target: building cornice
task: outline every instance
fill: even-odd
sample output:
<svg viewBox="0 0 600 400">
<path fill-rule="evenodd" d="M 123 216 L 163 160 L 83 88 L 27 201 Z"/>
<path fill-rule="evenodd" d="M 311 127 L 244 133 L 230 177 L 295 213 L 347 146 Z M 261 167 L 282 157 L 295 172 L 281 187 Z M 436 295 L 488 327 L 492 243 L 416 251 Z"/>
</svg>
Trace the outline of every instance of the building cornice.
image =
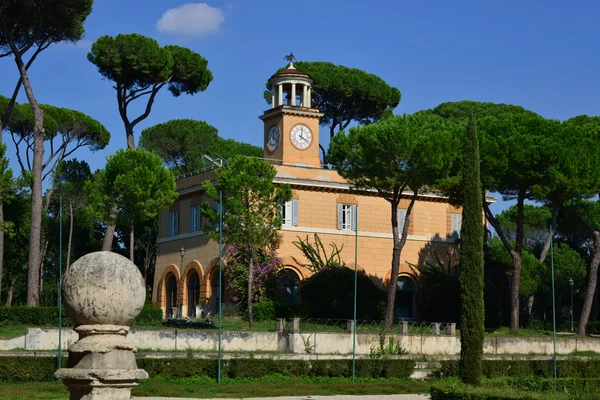
<svg viewBox="0 0 600 400">
<path fill-rule="evenodd" d="M 318 109 L 295 106 L 282 105 L 265 111 L 259 118 L 264 121 L 274 117 L 280 114 L 287 114 L 303 116 L 305 117 L 320 118 L 325 114 L 318 111 Z"/>
</svg>

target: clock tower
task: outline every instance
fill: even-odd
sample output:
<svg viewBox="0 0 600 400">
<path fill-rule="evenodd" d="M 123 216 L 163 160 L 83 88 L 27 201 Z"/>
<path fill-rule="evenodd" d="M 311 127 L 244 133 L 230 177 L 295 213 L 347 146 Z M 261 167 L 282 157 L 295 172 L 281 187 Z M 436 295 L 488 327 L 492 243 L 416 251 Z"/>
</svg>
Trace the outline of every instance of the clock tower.
<svg viewBox="0 0 600 400">
<path fill-rule="evenodd" d="M 319 151 L 319 125 L 320 117 L 324 115 L 317 109 L 311 107 L 311 90 L 312 80 L 310 76 L 294 68 L 291 61 L 287 68 L 273 75 L 269 80 L 272 97 L 272 106 L 259 117 L 264 123 L 264 155 L 265 159 L 275 164 L 279 164 L 317 168 L 321 168 L 321 163 Z"/>
</svg>

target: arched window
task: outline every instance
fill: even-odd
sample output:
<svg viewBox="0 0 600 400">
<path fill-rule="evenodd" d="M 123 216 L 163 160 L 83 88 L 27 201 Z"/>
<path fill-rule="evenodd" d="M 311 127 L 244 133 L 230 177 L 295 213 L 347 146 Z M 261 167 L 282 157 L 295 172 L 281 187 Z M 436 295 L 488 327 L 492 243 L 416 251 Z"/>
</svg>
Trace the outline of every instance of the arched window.
<svg viewBox="0 0 600 400">
<path fill-rule="evenodd" d="M 196 317 L 196 306 L 199 305 L 200 291 L 200 280 L 197 271 L 193 270 L 188 274 L 187 283 L 187 293 L 188 305 L 187 303 L 188 315 L 190 317 Z"/>
<path fill-rule="evenodd" d="M 395 300 L 395 306 L 394 313 L 395 319 L 413 319 L 415 312 L 415 288 L 412 280 L 405 276 L 400 276 L 398 279 Z"/>
<path fill-rule="evenodd" d="M 287 302 L 291 304 L 300 304 L 300 279 L 298 275 L 294 270 L 285 268 L 278 273 L 278 278 L 281 283 L 283 291 L 283 299 Z"/>
<path fill-rule="evenodd" d="M 223 292 L 219 290 L 219 269 L 216 267 L 211 275 L 211 294 L 210 305 L 211 311 L 214 315 L 218 314 L 219 308 L 219 301 L 222 296 Z M 222 279 L 224 282 L 224 275 Z"/>
<path fill-rule="evenodd" d="M 165 280 L 166 308 L 166 312 L 167 318 L 176 318 L 177 314 L 176 308 L 178 307 L 177 300 L 177 280 L 174 274 L 169 273 Z"/>
</svg>

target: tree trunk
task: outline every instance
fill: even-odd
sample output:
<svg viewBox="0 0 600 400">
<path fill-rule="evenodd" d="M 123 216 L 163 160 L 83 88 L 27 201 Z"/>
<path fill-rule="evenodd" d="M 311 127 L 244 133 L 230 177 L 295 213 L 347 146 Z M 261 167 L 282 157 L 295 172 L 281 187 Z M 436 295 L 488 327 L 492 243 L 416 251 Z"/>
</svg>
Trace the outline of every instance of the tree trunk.
<svg viewBox="0 0 600 400">
<path fill-rule="evenodd" d="M 518 331 L 519 327 L 520 291 L 521 265 L 521 256 L 516 250 L 511 250 L 510 254 L 512 259 L 513 265 L 513 271 L 511 289 L 511 300 L 510 323 L 510 329 L 513 331 Z"/>
<path fill-rule="evenodd" d="M 46 240 L 40 253 L 40 260 L 39 271 L 40 269 L 39 278 L 39 292 L 40 300 L 43 290 L 43 281 L 44 277 L 43 272 L 43 265 L 49 242 Z"/>
<path fill-rule="evenodd" d="M 6 303 L 7 308 L 12 306 L 12 302 L 14 291 L 14 286 L 15 282 L 14 279 L 11 279 L 9 285 Z"/>
<path fill-rule="evenodd" d="M 1 303 L 1 296 L 2 280 L 3 272 L 4 238 L 4 218 L 3 205 L 2 192 L 4 188 L 0 188 L 0 305 Z M 2 127 L 0 122 L 0 144 L 1 142 L 1 137 Z M 0 160 L 0 163 L 5 161 L 4 160 Z"/>
<path fill-rule="evenodd" d="M 33 161 L 33 180 L 31 196 L 31 211 L 30 244 L 28 267 L 27 300 L 27 306 L 38 306 L 40 302 L 40 286 L 39 286 L 41 271 L 40 272 L 41 258 L 41 231 L 43 199 L 42 198 L 42 173 L 45 135 L 45 130 L 43 125 L 44 117 L 44 112 L 40 107 L 33 93 L 27 71 L 27 69 L 22 60 L 20 54 L 16 49 L 14 43 L 10 43 L 11 47 L 15 56 L 15 62 L 19 71 L 28 101 L 32 109 L 34 117 L 33 138 L 34 136 Z"/>
<path fill-rule="evenodd" d="M 554 206 L 552 212 L 551 229 L 552 235 L 549 231 L 549 233 L 541 251 L 539 259 L 539 263 L 542 264 L 544 263 L 551 246 L 551 242 L 556 231 L 557 221 L 557 217 L 558 207 Z M 527 302 L 527 310 L 528 322 L 530 323 L 532 319 L 532 315 L 535 298 L 535 293 L 530 295 Z"/>
<path fill-rule="evenodd" d="M 133 131 L 131 130 L 130 134 L 128 131 L 127 136 L 127 143 L 128 149 L 135 149 L 135 144 L 134 140 Z"/>
<path fill-rule="evenodd" d="M 102 251 L 112 251 L 112 245 L 116 228 L 116 221 L 118 214 L 118 210 L 115 206 L 112 210 L 109 217 L 109 224 L 106 226 L 102 246 Z"/>
<path fill-rule="evenodd" d="M 522 265 L 522 250 L 524 238 L 524 210 L 525 190 L 520 189 L 518 194 L 517 205 L 516 235 L 515 244 L 515 249 L 510 251 L 511 258 L 513 262 L 513 271 L 511 289 L 511 301 L 510 324 L 510 329 L 514 331 L 518 331 L 520 324 L 520 285 Z"/>
<path fill-rule="evenodd" d="M 73 222 L 74 218 L 73 213 L 73 209 L 72 204 L 73 203 L 69 202 L 70 220 L 69 234 L 68 239 L 67 256 L 65 273 L 68 272 L 70 266 L 71 248 L 72 244 Z"/>
<path fill-rule="evenodd" d="M 248 309 L 249 329 L 253 329 L 254 325 L 252 310 L 252 300 L 253 278 L 253 255 L 251 255 L 250 258 L 248 277 L 248 291 L 247 295 Z"/>
<path fill-rule="evenodd" d="M 130 222 L 130 260 L 133 264 L 134 260 L 134 223 L 133 218 Z"/>
<path fill-rule="evenodd" d="M 589 268 L 588 277 L 588 282 L 584 301 L 578 325 L 578 334 L 585 335 L 588 321 L 590 316 L 597 283 L 598 267 L 600 263 L 600 231 L 593 231 L 594 239 L 594 254 Z"/>
<path fill-rule="evenodd" d="M 28 267 L 27 306 L 39 306 L 40 298 L 40 284 L 39 286 L 41 272 L 40 268 L 41 262 L 41 234 L 42 212 L 42 165 L 44 149 L 43 147 L 44 137 L 42 123 L 43 125 L 43 112 L 40 108 L 38 112 L 34 112 L 35 117 L 34 140 L 33 180 L 31 196 L 30 247 L 29 252 Z M 42 132 L 38 132 L 41 128 Z"/>
<path fill-rule="evenodd" d="M 403 229 L 401 233 L 398 232 L 397 209 L 402 192 L 402 188 L 398 194 L 398 200 L 390 202 L 391 204 L 391 217 L 393 237 L 393 244 L 392 260 L 390 280 L 388 288 L 385 321 L 385 330 L 388 331 L 392 329 L 394 320 L 394 314 L 396 293 L 400 262 L 401 253 L 407 238 L 410 221 L 410 217 L 411 211 L 417 196 L 417 191 L 415 190 L 407 211 Z"/>
</svg>

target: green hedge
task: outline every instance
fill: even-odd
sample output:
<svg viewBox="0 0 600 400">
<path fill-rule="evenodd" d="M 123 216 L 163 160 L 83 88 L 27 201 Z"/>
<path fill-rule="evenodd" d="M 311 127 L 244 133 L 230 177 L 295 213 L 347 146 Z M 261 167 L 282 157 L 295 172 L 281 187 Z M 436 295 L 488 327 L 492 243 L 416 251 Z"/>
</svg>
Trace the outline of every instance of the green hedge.
<svg viewBox="0 0 600 400">
<path fill-rule="evenodd" d="M 483 360 L 483 375 L 488 378 L 505 377 L 538 377 L 549 378 L 553 376 L 553 360 Z M 557 360 L 557 373 L 558 377 L 571 378 L 600 378 L 600 360 Z M 458 376 L 458 361 L 453 360 L 451 361 L 442 361 L 440 371 L 443 377 Z"/>
<path fill-rule="evenodd" d="M 223 377 L 234 378 L 257 378 L 277 374 L 300 377 L 350 377 L 352 372 L 351 365 L 351 360 L 317 360 L 313 361 L 295 360 L 249 359 L 222 360 L 221 372 Z M 161 377 L 167 379 L 187 378 L 201 376 L 216 377 L 217 369 L 217 359 L 199 359 L 193 358 L 167 359 L 141 358 L 137 360 L 138 367 L 147 371 L 151 377 Z M 57 359 L 53 357 L 0 357 L 0 382 L 47 381 L 53 380 L 53 374 L 57 368 Z M 416 363 L 411 360 L 378 360 L 362 359 L 356 361 L 356 377 L 409 378 Z M 62 365 L 67 366 L 66 358 Z"/>
<path fill-rule="evenodd" d="M 34 382 L 51 381 L 55 380 L 53 373 L 58 369 L 58 361 L 56 357 L 10 357 L 0 357 L 0 382 L 9 382 L 13 383 L 20 382 Z M 67 358 L 63 358 L 61 365 L 67 366 Z"/>
<path fill-rule="evenodd" d="M 230 360 L 222 360 L 221 371 L 222 375 L 231 378 L 256 378 L 276 374 L 291 376 L 324 377 L 350 377 L 352 373 L 352 367 L 351 360 L 316 360 L 312 361 L 296 360 L 250 359 L 232 359 Z M 216 377 L 217 361 L 212 359 L 196 359 L 192 358 L 178 359 L 159 359 L 143 358 L 138 360 L 138 366 L 148 372 L 150 376 L 168 378 L 185 378 L 197 376 L 203 376 Z M 380 360 L 362 359 L 356 361 L 356 368 L 355 373 L 357 377 L 409 378 L 412 373 L 416 363 L 412 360 Z"/>
<path fill-rule="evenodd" d="M 8 307 L 2 306 L 0 309 L 0 324 L 5 325 L 27 325 L 32 327 L 41 326 L 58 326 L 58 307 L 30 307 L 24 306 Z M 149 306 L 144 306 L 138 317 L 136 319 L 135 324 L 139 325 L 160 326 L 162 321 L 162 309 Z M 73 321 L 69 320 L 63 308 L 62 313 L 62 327 L 70 327 L 74 326 Z"/>
<path fill-rule="evenodd" d="M 587 333 L 590 334 L 600 334 L 600 321 L 589 321 L 587 325 Z"/>
<path fill-rule="evenodd" d="M 4 325 L 19 325 L 42 326 L 58 326 L 58 307 L 28 307 L 24 306 L 6 307 L 4 306 L 0 308 L 0 323 Z M 73 322 L 69 319 L 63 309 L 62 312 L 62 326 L 73 326 Z"/>
<path fill-rule="evenodd" d="M 466 386 L 450 387 L 442 387 L 435 385 L 430 388 L 431 400 L 573 400 L 567 394 L 529 393 L 518 391 L 508 391 L 503 389 L 484 387 L 470 387 Z"/>
<path fill-rule="evenodd" d="M 458 380 L 444 380 L 434 384 L 431 389 L 431 400 L 492 400 L 527 399 L 596 399 L 600 390 L 600 379 L 543 378 L 526 377 L 528 378 L 498 378 L 485 381 L 478 387 L 461 384 Z"/>
<path fill-rule="evenodd" d="M 162 326 L 163 314 L 162 310 L 160 307 L 144 306 L 135 321 L 135 325 L 156 326 Z"/>
</svg>

